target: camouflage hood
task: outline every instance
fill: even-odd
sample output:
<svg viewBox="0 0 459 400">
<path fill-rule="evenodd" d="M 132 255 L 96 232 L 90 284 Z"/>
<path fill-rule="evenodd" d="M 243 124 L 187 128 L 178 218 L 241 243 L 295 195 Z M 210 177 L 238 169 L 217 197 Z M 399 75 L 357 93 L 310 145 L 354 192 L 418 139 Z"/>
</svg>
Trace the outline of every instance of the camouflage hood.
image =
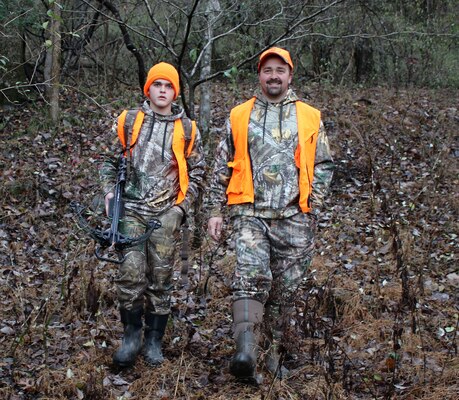
<svg viewBox="0 0 459 400">
<path fill-rule="evenodd" d="M 257 89 L 255 93 L 256 101 L 265 104 L 269 103 L 275 106 L 284 106 L 290 103 L 295 102 L 298 100 L 300 100 L 293 90 L 290 87 L 287 92 L 286 96 L 281 102 L 277 103 L 273 103 L 269 102 L 260 89 Z"/>
<path fill-rule="evenodd" d="M 142 105 L 141 111 L 145 113 L 147 115 L 151 116 L 155 115 L 155 118 L 159 121 L 168 122 L 172 122 L 184 116 L 184 109 L 180 106 L 174 103 L 172 105 L 172 114 L 170 115 L 164 115 L 158 114 L 153 111 L 150 106 L 149 100 L 145 100 L 143 104 Z"/>
</svg>

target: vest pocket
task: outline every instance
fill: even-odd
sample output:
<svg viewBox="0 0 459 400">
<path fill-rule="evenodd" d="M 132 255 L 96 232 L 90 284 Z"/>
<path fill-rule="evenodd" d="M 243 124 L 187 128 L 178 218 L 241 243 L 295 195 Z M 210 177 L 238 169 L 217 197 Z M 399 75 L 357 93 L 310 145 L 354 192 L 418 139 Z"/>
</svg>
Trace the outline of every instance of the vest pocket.
<svg viewBox="0 0 459 400">
<path fill-rule="evenodd" d="M 300 145 L 298 145 L 296 149 L 294 154 L 294 158 L 295 164 L 298 169 L 300 169 Z"/>
<path fill-rule="evenodd" d="M 245 172 L 243 166 L 245 161 L 241 160 L 237 161 L 228 162 L 228 167 L 232 169 L 232 174 L 226 192 L 228 194 L 232 193 L 233 194 L 243 194 L 243 184 L 245 177 Z"/>
</svg>

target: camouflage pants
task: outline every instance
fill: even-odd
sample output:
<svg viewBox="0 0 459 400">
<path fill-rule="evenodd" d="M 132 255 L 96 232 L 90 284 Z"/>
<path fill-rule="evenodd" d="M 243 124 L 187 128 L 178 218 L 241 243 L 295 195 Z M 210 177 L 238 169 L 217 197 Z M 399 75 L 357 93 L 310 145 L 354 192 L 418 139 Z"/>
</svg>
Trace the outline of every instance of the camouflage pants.
<svg viewBox="0 0 459 400">
<path fill-rule="evenodd" d="M 237 262 L 232 285 L 234 301 L 240 298 L 253 298 L 265 304 L 266 302 L 287 305 L 292 303 L 294 295 L 307 271 L 312 259 L 316 226 L 315 218 L 307 214 L 299 213 L 288 218 L 282 219 L 266 219 L 244 216 L 234 216 L 234 230 Z"/>
<path fill-rule="evenodd" d="M 183 217 L 182 212 L 177 207 L 173 207 L 162 215 L 157 217 L 161 223 L 161 227 L 153 232 L 145 244 L 126 250 L 126 260 L 120 266 L 116 280 L 118 300 L 121 308 L 130 309 L 144 305 L 155 314 L 168 314 L 170 310 L 170 294 L 173 287 L 172 278 L 177 244 L 180 236 L 180 227 Z M 130 215 L 122 221 L 121 230 L 125 235 L 136 236 L 142 234 L 145 230 L 145 224 Z"/>
</svg>

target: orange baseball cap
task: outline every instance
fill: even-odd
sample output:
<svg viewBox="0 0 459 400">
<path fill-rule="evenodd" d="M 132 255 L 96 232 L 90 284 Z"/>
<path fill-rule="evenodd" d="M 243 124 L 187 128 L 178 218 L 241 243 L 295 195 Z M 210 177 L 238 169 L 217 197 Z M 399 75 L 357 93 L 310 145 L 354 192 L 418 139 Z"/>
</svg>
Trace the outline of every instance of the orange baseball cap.
<svg viewBox="0 0 459 400">
<path fill-rule="evenodd" d="M 170 82 L 174 90 L 175 94 L 174 100 L 178 97 L 180 90 L 179 75 L 175 67 L 170 64 L 164 62 L 160 62 L 152 67 L 149 71 L 146 82 L 144 86 L 144 92 L 145 96 L 149 97 L 149 89 L 152 83 L 158 79 L 164 79 Z"/>
<path fill-rule="evenodd" d="M 293 63 L 291 59 L 290 53 L 286 50 L 281 48 L 275 47 L 273 47 L 268 49 L 261 54 L 259 58 L 258 69 L 258 73 L 259 71 L 262 63 L 264 59 L 266 59 L 268 56 L 275 55 L 279 57 L 287 64 L 292 68 L 292 72 L 294 68 Z"/>
</svg>

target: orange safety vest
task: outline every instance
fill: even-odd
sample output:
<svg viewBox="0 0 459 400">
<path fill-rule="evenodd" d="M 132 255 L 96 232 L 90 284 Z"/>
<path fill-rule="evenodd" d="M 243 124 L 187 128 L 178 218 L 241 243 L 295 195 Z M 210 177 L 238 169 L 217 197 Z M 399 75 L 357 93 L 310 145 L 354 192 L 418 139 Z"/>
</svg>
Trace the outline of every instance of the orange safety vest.
<svg viewBox="0 0 459 400">
<path fill-rule="evenodd" d="M 173 152 L 177 160 L 179 172 L 179 182 L 180 190 L 175 204 L 180 204 L 184 199 L 188 188 L 189 180 L 186 159 L 191 153 L 196 135 L 196 125 L 195 121 L 191 121 L 191 139 L 185 154 L 185 134 L 182 119 L 177 119 L 174 123 L 174 128 L 172 146 Z M 132 135 L 129 147 L 130 153 L 132 154 L 133 147 L 138 138 L 145 115 L 142 111 L 138 111 L 132 128 Z M 128 111 L 124 110 L 118 118 L 118 124 L 117 128 L 118 136 L 125 152 L 127 151 L 126 135 L 125 134 L 124 129 L 126 118 Z"/>
<path fill-rule="evenodd" d="M 233 161 L 228 162 L 228 166 L 233 170 L 226 192 L 228 197 L 228 205 L 247 203 L 254 203 L 254 191 L 250 157 L 248 149 L 248 128 L 250 117 L 256 98 L 255 97 L 242 104 L 233 108 L 230 114 L 230 121 L 235 150 Z M 300 101 L 296 101 L 296 107 L 298 131 L 298 144 L 294 156 L 295 164 L 299 170 L 299 187 L 300 195 L 299 204 L 302 211 L 306 213 L 311 210 L 310 203 L 310 195 L 312 191 L 312 185 L 314 174 L 315 151 L 320 123 L 320 111 Z"/>
</svg>

